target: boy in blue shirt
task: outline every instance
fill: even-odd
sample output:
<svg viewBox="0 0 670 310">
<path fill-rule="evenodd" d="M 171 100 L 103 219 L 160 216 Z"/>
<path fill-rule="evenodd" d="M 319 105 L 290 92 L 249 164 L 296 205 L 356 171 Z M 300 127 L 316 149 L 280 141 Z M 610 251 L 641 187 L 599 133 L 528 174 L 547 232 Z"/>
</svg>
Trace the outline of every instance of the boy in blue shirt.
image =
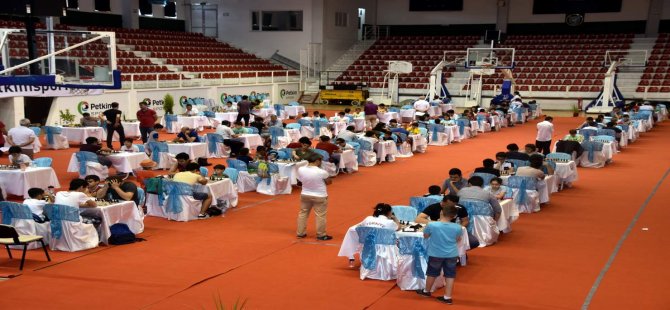
<svg viewBox="0 0 670 310">
<path fill-rule="evenodd" d="M 440 220 L 435 222 L 428 223 L 424 230 L 424 236 L 427 240 L 427 253 L 429 257 L 426 275 L 427 275 L 425 288 L 417 290 L 418 294 L 428 297 L 432 296 L 430 290 L 433 286 L 435 279 L 440 275 L 440 271 L 443 271 L 446 284 L 445 287 L 445 295 L 437 298 L 440 301 L 449 304 L 453 303 L 451 296 L 456 272 L 456 268 L 458 257 L 458 243 L 461 239 L 462 229 L 460 225 L 450 221 L 457 216 L 457 209 L 453 206 L 444 206 L 442 210 Z"/>
</svg>

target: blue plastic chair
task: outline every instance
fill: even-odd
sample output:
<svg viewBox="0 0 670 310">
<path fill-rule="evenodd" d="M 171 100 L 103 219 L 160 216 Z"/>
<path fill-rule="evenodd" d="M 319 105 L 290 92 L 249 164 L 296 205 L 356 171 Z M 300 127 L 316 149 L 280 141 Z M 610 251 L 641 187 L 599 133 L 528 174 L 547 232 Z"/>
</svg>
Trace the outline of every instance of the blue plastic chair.
<svg viewBox="0 0 670 310">
<path fill-rule="evenodd" d="M 300 119 L 296 122 L 302 126 L 312 126 L 312 122 L 309 120 L 304 119 Z"/>
<path fill-rule="evenodd" d="M 530 162 L 526 160 L 512 159 L 506 159 L 506 161 L 512 163 L 514 166 L 514 171 L 520 167 L 525 167 L 530 165 Z"/>
<path fill-rule="evenodd" d="M 583 135 L 584 139 L 584 140 L 588 141 L 589 140 L 591 136 L 596 136 L 597 134 L 597 130 L 593 129 L 582 129 L 578 131 L 580 132 L 579 133 Z"/>
<path fill-rule="evenodd" d="M 245 127 L 248 133 L 255 134 L 259 134 L 258 128 L 254 127 Z"/>
<path fill-rule="evenodd" d="M 411 222 L 415 220 L 418 213 L 416 208 L 409 206 L 392 206 L 392 209 L 394 214 L 398 220 Z"/>
<path fill-rule="evenodd" d="M 441 202 L 441 200 L 429 197 L 410 197 L 410 206 L 416 209 L 417 213 L 421 213 L 424 209 L 430 205 Z"/>
<path fill-rule="evenodd" d="M 138 147 L 139 152 L 145 152 L 145 146 L 142 144 L 133 144 Z"/>
<path fill-rule="evenodd" d="M 33 164 L 37 167 L 51 167 L 52 165 L 52 158 L 48 157 L 40 157 L 42 158 L 37 158 L 33 160 Z"/>
<path fill-rule="evenodd" d="M 236 159 L 227 159 L 227 163 L 229 168 L 233 168 L 237 170 L 238 172 L 243 171 L 248 171 L 248 168 L 246 163 L 240 160 Z"/>
<path fill-rule="evenodd" d="M 412 105 L 403 105 L 401 108 L 401 109 L 405 110 L 409 110 L 414 108 L 413 107 Z"/>
<path fill-rule="evenodd" d="M 285 148 L 283 148 L 278 150 L 278 159 L 283 160 L 288 160 L 292 158 L 293 150 L 294 149 Z"/>
</svg>

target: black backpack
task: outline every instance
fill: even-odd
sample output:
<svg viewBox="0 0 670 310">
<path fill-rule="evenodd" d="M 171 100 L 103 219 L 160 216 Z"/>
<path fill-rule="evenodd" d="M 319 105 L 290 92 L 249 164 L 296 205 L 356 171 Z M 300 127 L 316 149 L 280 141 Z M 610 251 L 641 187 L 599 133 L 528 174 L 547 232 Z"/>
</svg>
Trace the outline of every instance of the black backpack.
<svg viewBox="0 0 670 310">
<path fill-rule="evenodd" d="M 133 243 L 137 241 L 135 235 L 129 228 L 126 224 L 122 223 L 117 223 L 110 226 L 111 235 L 108 240 L 108 243 L 114 245 L 120 245 Z"/>
</svg>

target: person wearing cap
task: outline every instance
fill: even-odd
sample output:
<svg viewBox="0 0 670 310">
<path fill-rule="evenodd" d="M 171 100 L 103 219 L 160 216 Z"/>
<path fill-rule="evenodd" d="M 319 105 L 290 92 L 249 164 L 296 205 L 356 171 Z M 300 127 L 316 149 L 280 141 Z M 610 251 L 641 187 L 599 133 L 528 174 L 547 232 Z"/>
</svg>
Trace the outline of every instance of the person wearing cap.
<svg viewBox="0 0 670 310">
<path fill-rule="evenodd" d="M 134 170 L 134 174 L 138 182 L 144 187 L 144 180 L 149 178 L 153 178 L 158 176 L 163 173 L 159 171 L 153 170 L 158 164 L 150 159 L 147 159 L 140 162 L 140 169 Z"/>
<path fill-rule="evenodd" d="M 366 123 L 366 126 L 368 122 L 369 123 L 369 127 L 367 128 L 373 128 L 376 124 L 378 121 L 377 117 L 378 109 L 377 105 L 373 103 L 372 99 L 368 98 L 364 106 L 364 111 Z"/>
</svg>

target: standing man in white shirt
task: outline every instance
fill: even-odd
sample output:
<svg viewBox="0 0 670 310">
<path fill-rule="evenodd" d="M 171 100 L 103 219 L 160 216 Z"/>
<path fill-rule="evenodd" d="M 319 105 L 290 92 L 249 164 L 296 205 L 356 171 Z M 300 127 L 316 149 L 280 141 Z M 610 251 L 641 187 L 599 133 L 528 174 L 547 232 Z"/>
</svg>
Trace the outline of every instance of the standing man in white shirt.
<svg viewBox="0 0 670 310">
<path fill-rule="evenodd" d="M 316 217 L 317 240 L 327 241 L 332 239 L 333 237 L 326 234 L 326 220 L 328 197 L 326 185 L 333 183 L 327 171 L 320 168 L 323 160 L 319 154 L 312 154 L 307 159 L 309 163 L 308 166 L 300 167 L 297 172 L 297 178 L 302 184 L 302 189 L 300 201 L 301 203 L 297 221 L 297 238 L 306 238 L 306 231 L 307 221 L 311 209 L 313 209 Z"/>
<path fill-rule="evenodd" d="M 29 119 L 22 119 L 19 123 L 20 125 L 14 128 L 10 129 L 7 135 L 7 141 L 10 146 L 17 146 L 21 148 L 22 153 L 28 156 L 32 159 L 34 154 L 34 141 L 36 140 L 36 136 L 34 131 L 28 127 L 31 123 Z"/>
<path fill-rule="evenodd" d="M 537 124 L 537 129 L 536 146 L 539 152 L 540 151 L 545 155 L 550 154 L 550 147 L 553 134 L 554 130 L 553 122 L 553 118 L 550 116 L 546 116 L 544 121 Z"/>
</svg>

